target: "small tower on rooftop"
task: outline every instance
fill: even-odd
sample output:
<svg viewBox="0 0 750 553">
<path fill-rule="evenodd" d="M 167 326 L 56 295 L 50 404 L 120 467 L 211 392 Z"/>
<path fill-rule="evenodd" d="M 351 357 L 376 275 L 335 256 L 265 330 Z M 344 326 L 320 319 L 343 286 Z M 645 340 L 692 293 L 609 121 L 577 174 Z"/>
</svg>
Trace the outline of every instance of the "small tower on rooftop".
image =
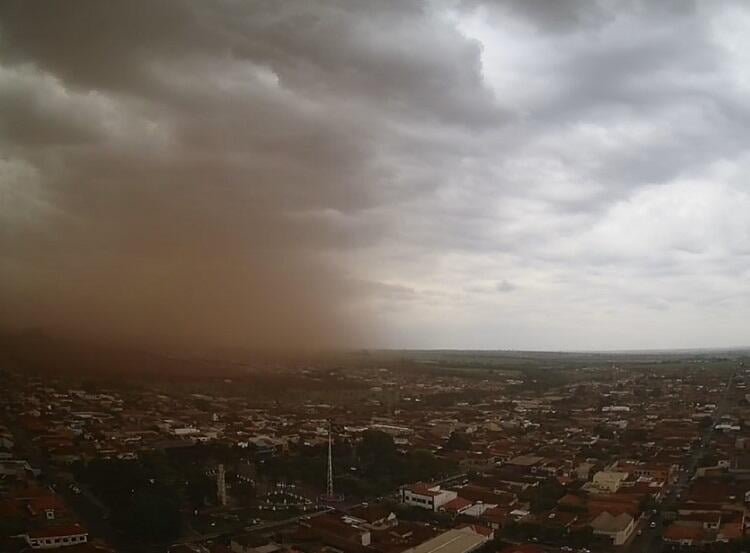
<svg viewBox="0 0 750 553">
<path fill-rule="evenodd" d="M 226 483 L 225 472 L 223 464 L 219 464 L 216 476 L 217 482 L 217 496 L 220 506 L 226 506 L 227 502 Z"/>
</svg>

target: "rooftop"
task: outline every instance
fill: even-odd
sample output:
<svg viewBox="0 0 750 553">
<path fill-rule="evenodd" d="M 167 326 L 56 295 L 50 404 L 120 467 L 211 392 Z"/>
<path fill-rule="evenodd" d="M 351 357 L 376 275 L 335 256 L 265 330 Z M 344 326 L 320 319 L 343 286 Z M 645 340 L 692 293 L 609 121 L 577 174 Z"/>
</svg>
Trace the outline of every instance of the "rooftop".
<svg viewBox="0 0 750 553">
<path fill-rule="evenodd" d="M 411 549 L 408 553 L 467 553 L 477 548 L 487 541 L 487 538 L 476 533 L 468 529 L 457 530 L 453 529 L 439 535 Z"/>
</svg>

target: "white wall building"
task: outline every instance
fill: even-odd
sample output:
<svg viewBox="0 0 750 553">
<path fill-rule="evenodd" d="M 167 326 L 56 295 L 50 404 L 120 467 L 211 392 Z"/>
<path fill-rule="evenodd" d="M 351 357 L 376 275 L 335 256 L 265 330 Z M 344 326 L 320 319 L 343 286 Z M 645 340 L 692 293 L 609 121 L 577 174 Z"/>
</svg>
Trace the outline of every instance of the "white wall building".
<svg viewBox="0 0 750 553">
<path fill-rule="evenodd" d="M 401 488 L 401 503 L 411 506 L 423 508 L 433 511 L 437 511 L 443 505 L 451 501 L 457 497 L 457 492 L 441 489 L 439 485 L 431 486 L 423 484 L 408 485 Z"/>
<path fill-rule="evenodd" d="M 594 534 L 605 537 L 611 540 L 613 545 L 618 546 L 625 544 L 632 534 L 635 529 L 635 521 L 633 517 L 626 513 L 622 513 L 618 516 L 614 516 L 605 511 L 597 516 L 590 524 Z"/>
<path fill-rule="evenodd" d="M 592 484 L 596 489 L 613 493 L 617 491 L 621 487 L 623 482 L 628 478 L 628 472 L 610 471 L 599 471 L 594 476 Z"/>
<path fill-rule="evenodd" d="M 68 546 L 84 544 L 88 542 L 88 532 L 83 529 L 79 524 L 71 524 L 62 526 L 49 527 L 29 532 L 25 537 L 28 544 L 32 549 L 54 549 Z"/>
</svg>

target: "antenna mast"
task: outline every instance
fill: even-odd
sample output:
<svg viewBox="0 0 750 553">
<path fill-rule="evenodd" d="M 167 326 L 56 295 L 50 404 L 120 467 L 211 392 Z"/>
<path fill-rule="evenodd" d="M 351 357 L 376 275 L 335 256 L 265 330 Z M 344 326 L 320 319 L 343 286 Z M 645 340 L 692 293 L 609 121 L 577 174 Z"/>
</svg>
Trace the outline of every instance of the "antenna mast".
<svg viewBox="0 0 750 553">
<path fill-rule="evenodd" d="M 332 426 L 329 420 L 328 439 L 328 457 L 327 480 L 327 486 L 326 495 L 330 498 L 334 498 L 333 479 L 333 472 L 332 449 Z"/>
</svg>

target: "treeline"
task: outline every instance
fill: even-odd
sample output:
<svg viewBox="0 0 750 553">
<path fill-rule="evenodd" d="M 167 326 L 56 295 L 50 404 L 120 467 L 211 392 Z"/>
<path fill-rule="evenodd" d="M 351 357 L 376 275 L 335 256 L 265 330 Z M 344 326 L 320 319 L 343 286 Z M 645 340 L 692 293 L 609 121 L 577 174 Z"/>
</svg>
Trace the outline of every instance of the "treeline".
<svg viewBox="0 0 750 553">
<path fill-rule="evenodd" d="M 435 480 L 455 473 L 457 469 L 455 462 L 438 457 L 428 450 L 416 450 L 405 453 L 399 451 L 393 439 L 389 434 L 375 430 L 366 430 L 362 439 L 356 446 L 346 443 L 335 444 L 334 453 L 334 482 L 337 492 L 363 499 L 382 496 L 392 492 L 400 485 L 411 482 Z M 325 490 L 327 461 L 327 447 L 303 447 L 288 455 L 265 460 L 259 467 L 262 475 L 272 480 L 299 481 L 321 490 Z"/>
<path fill-rule="evenodd" d="M 86 464 L 78 463 L 72 467 L 77 480 L 89 487 L 110 511 L 111 522 L 116 529 L 135 541 L 158 542 L 177 538 L 182 530 L 182 508 L 190 510 L 201 509 L 216 497 L 215 481 L 206 472 L 207 463 L 212 452 L 207 448 L 197 446 L 188 452 L 183 451 L 178 455 L 168 455 L 161 452 L 151 452 L 136 460 L 101 459 Z"/>
</svg>

